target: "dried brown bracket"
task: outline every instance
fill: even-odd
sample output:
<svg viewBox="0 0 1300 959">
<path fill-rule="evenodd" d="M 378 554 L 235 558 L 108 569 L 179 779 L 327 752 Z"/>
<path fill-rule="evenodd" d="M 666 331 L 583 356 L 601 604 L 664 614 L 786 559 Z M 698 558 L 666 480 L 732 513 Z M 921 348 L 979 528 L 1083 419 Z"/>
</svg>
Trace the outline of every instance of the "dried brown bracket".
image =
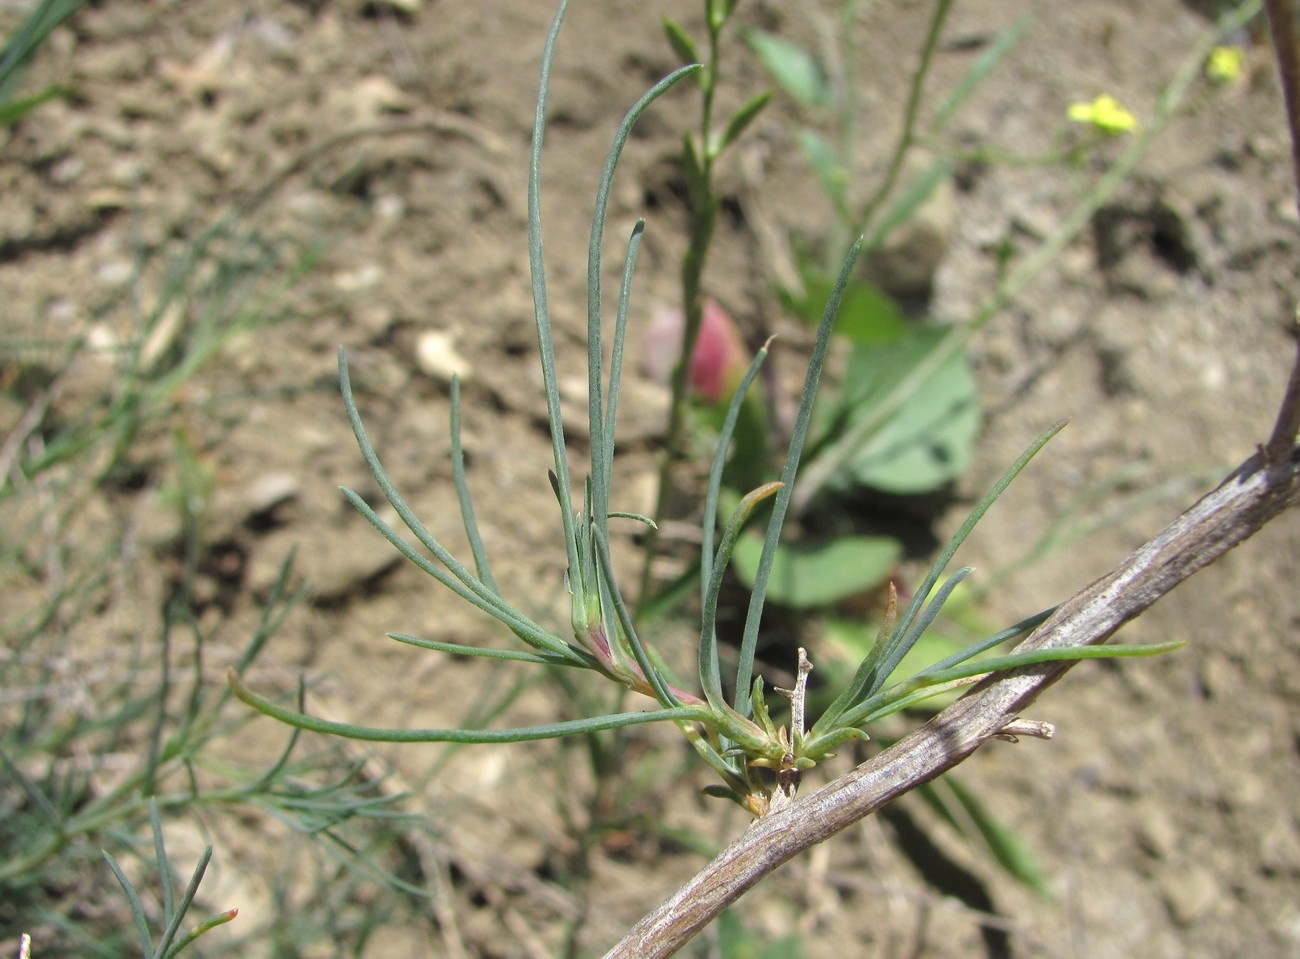
<svg viewBox="0 0 1300 959">
<path fill-rule="evenodd" d="M 606 959 L 660 959 L 674 954 L 725 908 L 780 865 L 881 808 L 886 803 L 958 765 L 986 741 L 1011 734 L 1038 735 L 1050 732 L 1020 718 L 1023 711 L 1074 664 L 1061 661 L 1026 667 L 988 679 L 937 717 L 850 773 L 781 810 L 755 822 L 752 827 L 637 925 L 606 955 Z M 1019 647 L 1018 651 L 1104 643 L 1123 625 L 1139 616 L 1170 590 L 1253 535 L 1282 512 L 1300 503 L 1300 450 L 1295 445 L 1300 426 L 1300 343 L 1270 438 L 1218 486 L 1117 567 L 1066 602 Z M 1266 6 L 1286 104 L 1296 182 L 1300 191 L 1300 38 L 1295 0 L 1267 0 Z M 1293 331 L 1300 336 L 1300 312 Z"/>
</svg>

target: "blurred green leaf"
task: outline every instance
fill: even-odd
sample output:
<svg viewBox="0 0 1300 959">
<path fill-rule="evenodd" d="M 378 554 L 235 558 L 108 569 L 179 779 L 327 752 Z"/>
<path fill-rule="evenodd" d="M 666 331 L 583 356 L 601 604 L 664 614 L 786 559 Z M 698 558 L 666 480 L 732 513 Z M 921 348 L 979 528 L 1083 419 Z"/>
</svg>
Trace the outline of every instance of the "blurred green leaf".
<svg viewBox="0 0 1300 959">
<path fill-rule="evenodd" d="M 961 475 L 969 466 L 981 419 L 977 388 L 967 358 L 959 352 L 946 360 L 848 460 L 842 473 L 827 484 L 832 490 L 859 486 L 902 495 L 932 492 Z M 943 341 L 945 330 L 938 327 L 915 327 L 895 342 L 879 345 L 856 345 L 850 355 L 838 401 L 836 429 L 849 428 L 856 417 L 865 414 Z"/>
<path fill-rule="evenodd" d="M 46 89 L 35 95 L 16 101 L 0 104 L 0 126 L 12 126 L 38 107 L 54 99 L 71 97 L 73 91 L 68 87 L 55 86 Z"/>
<path fill-rule="evenodd" d="M 718 951 L 722 959 L 803 959 L 804 955 L 801 939 L 795 934 L 772 940 L 758 931 L 747 930 L 741 919 L 735 914 L 734 910 L 728 909 L 720 914 L 717 921 L 718 939 Z"/>
<path fill-rule="evenodd" d="M 672 20 L 665 18 L 663 26 L 667 40 L 675 53 L 683 65 L 701 62 L 696 45 L 682 27 Z"/>
<path fill-rule="evenodd" d="M 902 545 L 890 537 L 860 536 L 843 536 L 828 540 L 778 545 L 770 579 L 768 600 L 793 609 L 807 609 L 831 605 L 853 596 L 873 590 L 886 580 L 902 555 Z M 763 545 L 762 537 L 755 532 L 740 537 L 732 557 L 733 568 L 746 587 L 752 587 L 757 570 Z"/>
<path fill-rule="evenodd" d="M 719 154 L 736 140 L 770 102 L 772 94 L 768 92 L 764 92 L 750 101 L 733 115 L 729 121 L 717 148 Z"/>
<path fill-rule="evenodd" d="M 968 96 L 978 87 L 992 70 L 1025 34 L 1031 21 L 1028 16 L 1022 16 L 996 38 L 977 59 L 959 83 L 936 110 L 932 126 L 933 131 L 942 128 Z"/>
<path fill-rule="evenodd" d="M 839 336 L 855 344 L 878 345 L 896 342 L 907 333 L 908 320 L 894 301 L 872 284 L 856 280 L 845 289 L 841 303 L 835 332 Z M 797 316 L 811 324 L 820 321 L 821 311 L 833 285 L 832 281 L 826 278 L 806 260 L 798 265 L 803 288 L 803 295 L 782 294 L 783 305 Z"/>
<path fill-rule="evenodd" d="M 848 176 L 836 155 L 835 149 L 824 136 L 810 129 L 797 130 L 795 136 L 811 168 L 827 198 L 832 202 L 837 214 L 841 217 L 847 216 L 848 208 L 846 192 Z"/>
<path fill-rule="evenodd" d="M 882 245 L 892 231 L 912 219 L 920 208 L 929 200 L 936 190 L 951 174 L 954 168 L 954 160 L 945 157 L 936 161 L 919 175 L 909 182 L 906 188 L 880 218 L 868 236 L 868 248 L 877 248 Z"/>
<path fill-rule="evenodd" d="M 967 819 L 976 829 L 991 853 L 1002 868 L 1044 899 L 1050 899 L 1052 894 L 1048 877 L 1027 843 L 1016 830 L 993 814 L 973 793 L 951 777 L 945 777 L 942 782 L 959 802 Z"/>
<path fill-rule="evenodd" d="M 53 30 L 82 6 L 86 0 L 41 0 L 0 50 L 0 105 L 10 104 L 13 100 L 31 58 Z M 48 98 L 44 92 L 26 101 L 27 109 L 33 108 L 42 97 Z"/>
<path fill-rule="evenodd" d="M 775 82 L 785 93 L 804 104 L 816 107 L 828 107 L 832 101 L 832 90 L 822 67 L 814 57 L 795 43 L 760 30 L 750 30 L 745 35 L 746 41 Z"/>
</svg>

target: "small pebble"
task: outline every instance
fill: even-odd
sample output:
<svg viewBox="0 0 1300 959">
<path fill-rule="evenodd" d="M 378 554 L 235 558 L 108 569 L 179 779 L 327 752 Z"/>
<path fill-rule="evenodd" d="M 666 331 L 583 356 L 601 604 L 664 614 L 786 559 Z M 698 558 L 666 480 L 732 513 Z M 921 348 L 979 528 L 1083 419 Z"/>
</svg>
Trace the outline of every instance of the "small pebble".
<svg viewBox="0 0 1300 959">
<path fill-rule="evenodd" d="M 464 382 L 472 376 L 472 368 L 468 361 L 456 350 L 454 335 L 445 331 L 428 331 L 420 335 L 416 345 L 415 358 L 418 369 L 424 374 L 441 383 L 450 383 L 453 376 L 457 376 Z"/>
</svg>

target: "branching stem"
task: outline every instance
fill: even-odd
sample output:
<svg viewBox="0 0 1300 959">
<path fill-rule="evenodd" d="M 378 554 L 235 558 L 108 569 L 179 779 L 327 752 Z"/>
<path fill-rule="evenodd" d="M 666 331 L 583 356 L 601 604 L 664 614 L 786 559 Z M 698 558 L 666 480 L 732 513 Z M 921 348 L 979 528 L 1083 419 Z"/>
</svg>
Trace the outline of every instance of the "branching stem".
<svg viewBox="0 0 1300 959">
<path fill-rule="evenodd" d="M 781 864 L 857 822 L 890 801 L 961 763 L 984 743 L 1010 730 L 1025 734 L 1021 712 L 1074 664 L 1046 663 L 993 677 L 923 726 L 854 771 L 780 811 L 759 820 L 661 906 L 644 918 L 606 955 L 606 959 L 663 959 L 674 954 L 713 918 Z M 1018 649 L 1044 649 L 1102 643 L 1181 582 L 1252 535 L 1282 511 L 1300 503 L 1300 452 L 1272 465 L 1257 453 L 1165 530 L 1108 574 L 1070 599 Z"/>
</svg>

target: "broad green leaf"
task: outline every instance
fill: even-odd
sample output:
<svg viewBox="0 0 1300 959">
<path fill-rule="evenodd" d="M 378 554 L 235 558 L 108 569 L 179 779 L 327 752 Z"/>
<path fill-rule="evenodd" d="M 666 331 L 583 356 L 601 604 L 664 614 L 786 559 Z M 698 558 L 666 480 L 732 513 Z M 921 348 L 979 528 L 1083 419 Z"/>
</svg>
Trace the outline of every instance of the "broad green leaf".
<svg viewBox="0 0 1300 959">
<path fill-rule="evenodd" d="M 795 43 L 760 30 L 751 30 L 746 33 L 745 39 L 764 67 L 783 91 L 803 104 L 816 107 L 828 107 L 832 100 L 831 88 L 822 67 L 813 56 Z"/>
<path fill-rule="evenodd" d="M 967 358 L 959 352 L 946 361 L 849 459 L 843 472 L 827 485 L 841 490 L 857 486 L 903 495 L 932 492 L 961 475 L 968 468 L 981 420 L 977 388 Z M 843 424 L 866 412 L 942 341 L 945 330 L 935 327 L 914 328 L 895 343 L 876 346 L 858 345 L 851 353 L 838 400 Z"/>
<path fill-rule="evenodd" d="M 778 545 L 769 582 L 768 599 L 791 609 L 808 609 L 826 606 L 874 589 L 886 580 L 902 555 L 902 545 L 890 537 L 846 536 L 819 542 Z M 754 581 L 763 545 L 761 536 L 751 533 L 741 537 L 732 556 L 732 565 L 741 580 L 748 588 Z"/>
<path fill-rule="evenodd" d="M 862 281 L 853 281 L 844 290 L 835 331 L 837 335 L 855 344 L 876 345 L 896 342 L 904 336 L 908 328 L 908 320 L 894 301 L 872 284 Z M 826 278 L 807 261 L 799 264 L 800 277 L 804 288 L 802 296 L 783 295 L 783 304 L 793 313 L 810 324 L 820 320 L 820 313 L 832 287 L 832 281 Z"/>
</svg>

